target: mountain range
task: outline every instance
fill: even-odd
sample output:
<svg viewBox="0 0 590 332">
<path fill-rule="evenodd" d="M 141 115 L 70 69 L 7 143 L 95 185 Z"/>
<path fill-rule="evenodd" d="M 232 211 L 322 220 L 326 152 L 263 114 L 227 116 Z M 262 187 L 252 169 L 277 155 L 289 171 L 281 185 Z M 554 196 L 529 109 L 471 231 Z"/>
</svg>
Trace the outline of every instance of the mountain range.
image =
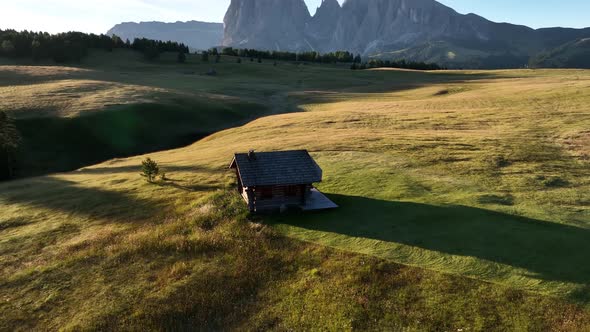
<svg viewBox="0 0 590 332">
<path fill-rule="evenodd" d="M 128 39 L 132 41 L 136 38 L 144 38 L 167 41 L 174 41 L 183 43 L 193 50 L 205 50 L 215 46 L 219 46 L 222 42 L 223 36 L 223 23 L 211 23 L 195 21 L 183 22 L 167 23 L 159 22 L 143 22 L 139 23 L 129 22 L 119 24 L 110 29 L 106 35 L 116 35 L 120 37 L 124 40 Z"/>
<path fill-rule="evenodd" d="M 474 14 L 462 14 L 434 0 L 346 0 L 341 7 L 337 0 L 323 0 L 315 15 L 311 15 L 304 0 L 232 0 L 222 23 L 187 22 L 166 23 L 158 22 L 122 23 L 109 30 L 108 35 L 116 34 L 124 39 L 145 38 L 183 42 L 192 49 L 206 49 L 216 46 L 288 51 L 317 51 L 323 53 L 341 50 L 361 54 L 366 61 L 371 58 L 433 62 L 451 68 L 519 68 L 529 66 L 565 67 L 570 66 L 590 68 L 587 46 L 590 35 L 590 29 L 553 28 L 533 29 L 525 26 L 506 23 L 496 23 Z"/>
<path fill-rule="evenodd" d="M 484 68 L 509 68 L 526 66 L 533 58 L 569 43 L 575 43 L 590 36 L 590 29 L 549 28 L 536 30 L 525 26 L 503 23 L 496 23 L 474 14 L 463 15 L 433 0 L 346 0 L 342 6 L 335 0 L 323 0 L 315 15 L 310 14 L 304 0 L 232 0 L 224 20 L 225 27 L 223 44 L 227 46 L 275 50 L 303 51 L 314 50 L 320 52 L 344 50 L 362 54 L 365 58 L 370 57 L 436 62 L 449 67 Z"/>
</svg>

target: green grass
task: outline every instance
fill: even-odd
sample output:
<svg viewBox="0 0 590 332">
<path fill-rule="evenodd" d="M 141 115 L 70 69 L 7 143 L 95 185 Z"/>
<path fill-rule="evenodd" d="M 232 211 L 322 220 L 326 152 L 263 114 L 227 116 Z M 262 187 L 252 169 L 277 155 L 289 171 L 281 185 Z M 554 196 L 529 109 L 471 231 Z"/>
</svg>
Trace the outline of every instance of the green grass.
<svg viewBox="0 0 590 332">
<path fill-rule="evenodd" d="M 588 229 L 556 224 L 487 210 L 463 206 L 438 206 L 405 202 L 384 201 L 359 197 L 332 195 L 333 200 L 342 207 L 341 211 L 307 216 L 286 217 L 280 222 L 292 226 L 283 230 L 292 236 L 332 247 L 355 251 L 410 265 L 424 267 L 441 272 L 461 274 L 467 276 L 511 285 L 520 289 L 535 291 L 546 291 L 555 296 L 566 296 L 575 301 L 586 303 L 590 302 L 590 296 L 587 281 L 590 277 L 590 270 L 586 262 L 590 245 L 587 240 L 590 234 Z"/>
<path fill-rule="evenodd" d="M 185 67 L 164 58 L 161 63 L 146 63 L 120 53 L 120 63 L 99 54 L 78 68 L 46 67 L 0 67 L 2 105 L 21 121 L 33 121 L 43 115 L 64 126 L 70 122 L 83 129 L 85 118 L 117 124 L 119 118 L 143 118 L 144 105 L 162 104 L 180 113 L 168 121 L 158 113 L 145 113 L 165 126 L 160 136 L 183 127 L 184 118 L 194 119 L 186 100 L 203 100 L 216 105 L 197 120 L 213 127 L 245 104 L 263 105 L 262 115 L 248 108 L 253 116 L 267 115 L 242 126 L 220 131 L 184 148 L 148 154 L 166 171 L 169 181 L 150 186 L 139 175 L 142 156 L 115 159 L 67 173 L 0 183 L 0 329 L 169 329 L 372 330 L 585 331 L 590 326 L 589 271 L 585 263 L 590 216 L 589 132 L 590 72 L 581 70 L 400 72 L 392 70 L 350 71 L 334 66 L 233 62 L 203 64 L 191 57 Z M 234 151 L 308 148 L 324 170 L 325 180 L 318 186 L 342 207 L 321 213 L 254 218 L 255 224 L 244 215 L 244 206 L 232 191 L 234 178 L 226 168 Z M 140 120 L 123 121 L 119 131 L 132 142 L 154 139 L 149 135 L 135 135 L 129 128 L 144 126 Z M 98 127 L 79 131 L 109 140 Z M 212 77 L 197 74 L 214 66 L 220 75 Z M 36 100 L 27 98 L 33 90 L 47 92 Z M 96 108 L 114 98 L 117 105 Z"/>
<path fill-rule="evenodd" d="M 88 225 L 65 224 L 54 230 L 36 231 L 33 244 L 11 241 L 2 243 L 3 253 L 14 252 L 16 246 L 28 255 L 7 268 L 12 271 L 17 263 L 31 266 L 13 273 L 2 281 L 1 328 L 9 330 L 49 329 L 80 330 L 128 329 L 209 330 L 229 329 L 244 330 L 288 330 L 292 329 L 361 330 L 403 329 L 410 331 L 435 330 L 581 330 L 590 323 L 590 317 L 574 305 L 508 288 L 392 263 L 364 255 L 358 255 L 292 240 L 278 235 L 272 228 L 247 221 L 245 208 L 238 194 L 221 191 L 194 203 L 189 213 L 160 212 L 144 207 L 144 214 L 126 217 L 134 226 L 117 223 L 87 233 Z M 87 191 L 99 200 L 138 208 L 139 200 L 121 199 L 95 189 Z M 85 192 L 61 180 L 44 184 L 54 193 L 71 191 L 82 197 Z M 45 263 L 41 269 L 37 260 L 42 257 Z"/>
</svg>

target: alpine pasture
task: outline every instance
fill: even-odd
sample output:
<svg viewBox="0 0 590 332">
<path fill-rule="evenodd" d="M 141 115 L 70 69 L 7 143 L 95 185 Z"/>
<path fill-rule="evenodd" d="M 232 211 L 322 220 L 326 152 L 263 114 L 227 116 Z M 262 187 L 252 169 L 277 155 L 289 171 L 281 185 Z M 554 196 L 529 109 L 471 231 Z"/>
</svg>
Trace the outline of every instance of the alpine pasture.
<svg viewBox="0 0 590 332">
<path fill-rule="evenodd" d="M 590 160 L 590 70 L 437 71 L 427 72 L 388 70 L 353 71 L 344 66 L 242 60 L 227 57 L 206 63 L 191 55 L 186 64 L 176 64 L 173 54 L 154 63 L 144 62 L 133 53 L 124 51 L 113 54 L 96 53 L 74 68 L 7 63 L 0 67 L 0 107 L 16 118 L 24 137 L 28 174 L 48 174 L 0 183 L 0 329 L 173 329 L 207 329 L 444 330 L 530 330 L 581 331 L 590 327 Z M 245 205 L 234 191 L 234 176 L 227 168 L 234 152 L 308 149 L 324 170 L 324 182 L 318 185 L 341 209 L 311 214 L 248 216 Z M 142 160 L 148 156 L 158 162 L 169 178 L 152 185 L 139 176 Z M 190 138 L 206 137 L 184 147 L 153 153 Z M 38 135 L 39 120 L 49 124 Z M 72 129 L 78 136 L 57 133 Z M 61 147 L 44 155 L 45 147 Z M 217 76 L 203 74 L 215 67 Z"/>
</svg>

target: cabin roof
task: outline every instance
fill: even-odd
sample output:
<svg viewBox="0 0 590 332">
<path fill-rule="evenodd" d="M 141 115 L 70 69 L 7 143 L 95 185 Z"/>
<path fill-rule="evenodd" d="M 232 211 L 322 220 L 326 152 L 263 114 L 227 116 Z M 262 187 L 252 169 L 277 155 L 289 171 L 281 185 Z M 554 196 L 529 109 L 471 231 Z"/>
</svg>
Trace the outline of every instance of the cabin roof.
<svg viewBox="0 0 590 332">
<path fill-rule="evenodd" d="M 229 168 L 237 168 L 243 187 L 282 185 L 310 184 L 322 181 L 322 172 L 320 168 L 306 150 L 296 150 L 294 151 L 262 152 L 255 152 L 253 156 L 248 153 L 236 153 Z"/>
</svg>

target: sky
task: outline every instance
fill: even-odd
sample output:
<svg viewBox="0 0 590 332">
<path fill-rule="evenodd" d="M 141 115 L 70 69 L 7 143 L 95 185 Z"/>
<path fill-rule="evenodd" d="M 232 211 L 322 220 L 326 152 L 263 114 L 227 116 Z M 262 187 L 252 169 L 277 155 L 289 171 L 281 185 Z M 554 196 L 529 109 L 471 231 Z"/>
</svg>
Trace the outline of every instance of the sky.
<svg viewBox="0 0 590 332">
<path fill-rule="evenodd" d="M 164 21 L 169 22 L 195 20 L 221 23 L 230 0 L 16 0 L 0 0 L 0 29 L 7 29 L 45 31 L 53 33 L 67 31 L 77 31 L 99 33 L 104 33 L 117 23 L 133 21 Z M 559 26 L 568 27 L 590 27 L 590 0 L 438 0 L 442 3 L 453 8 L 461 13 L 476 13 L 493 21 L 527 25 L 534 28 Z M 323 0 L 305 0 L 312 14 Z"/>
</svg>

